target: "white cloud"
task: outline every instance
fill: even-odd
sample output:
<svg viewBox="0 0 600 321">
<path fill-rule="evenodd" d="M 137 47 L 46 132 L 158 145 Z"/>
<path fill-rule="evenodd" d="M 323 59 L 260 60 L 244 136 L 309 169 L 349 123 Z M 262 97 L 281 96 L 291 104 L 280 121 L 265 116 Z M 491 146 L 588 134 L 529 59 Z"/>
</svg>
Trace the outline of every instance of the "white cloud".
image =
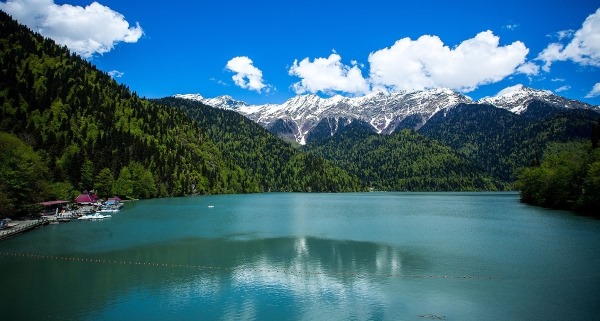
<svg viewBox="0 0 600 321">
<path fill-rule="evenodd" d="M 260 93 L 264 88 L 267 93 L 269 91 L 269 87 L 263 83 L 262 75 L 262 71 L 257 68 L 253 65 L 253 61 L 249 58 L 245 56 L 239 56 L 233 58 L 227 62 L 226 67 L 229 70 L 235 73 L 232 77 L 233 80 L 236 85 L 242 88 L 256 91 Z"/>
<path fill-rule="evenodd" d="M 557 38 L 559 41 L 565 39 L 570 38 L 575 34 L 575 30 L 571 29 L 569 29 L 565 30 L 559 31 L 554 34 L 548 34 L 547 37 L 552 38 Z"/>
<path fill-rule="evenodd" d="M 570 90 L 571 88 L 571 86 L 569 85 L 565 85 L 563 86 L 562 86 L 556 89 L 555 92 L 557 93 Z"/>
<path fill-rule="evenodd" d="M 505 29 L 507 29 L 513 31 L 511 30 L 516 30 L 519 26 L 518 24 L 509 24 L 502 27 Z"/>
<path fill-rule="evenodd" d="M 76 52 L 86 58 L 90 57 L 95 54 L 102 54 L 113 49 L 117 43 L 122 42 L 135 43 L 144 33 L 138 22 L 135 27 L 131 27 L 123 15 L 111 9 L 96 2 L 84 7 L 66 4 L 60 5 L 55 4 L 53 0 L 9 0 L 5 3 L 0 3 L 0 8 L 28 27 L 46 37 L 50 38 Z"/>
<path fill-rule="evenodd" d="M 586 98 L 594 98 L 600 96 L 600 83 L 596 83 L 593 87 L 591 91 L 584 97 Z"/>
<path fill-rule="evenodd" d="M 217 79 L 213 77 L 212 77 L 208 80 L 215 82 L 220 85 L 227 87 L 229 86 L 228 84 L 223 81 L 219 79 Z"/>
<path fill-rule="evenodd" d="M 565 80 L 566 79 L 558 78 L 554 78 L 550 80 L 553 82 L 564 82 Z"/>
<path fill-rule="evenodd" d="M 516 72 L 530 76 L 538 75 L 540 68 L 539 66 L 532 62 L 527 62 L 523 64 L 521 64 L 518 68 L 517 66 Z"/>
<path fill-rule="evenodd" d="M 585 66 L 589 66 L 600 67 L 600 7 L 596 12 L 587 17 L 583 23 L 582 28 L 575 32 L 571 41 L 565 46 L 560 43 L 551 43 L 540 53 L 536 59 L 544 62 L 543 71 L 549 72 L 552 64 L 557 61 L 565 61 L 570 60 L 578 64 Z M 559 40 L 566 37 L 571 37 L 567 31 L 563 31 L 564 35 L 563 37 L 559 31 Z"/>
<path fill-rule="evenodd" d="M 436 36 L 425 35 L 415 40 L 408 38 L 400 39 L 390 47 L 369 54 L 370 70 L 370 78 L 373 88 L 384 88 L 394 90 L 407 90 L 440 87 L 446 87 L 465 92 L 472 91 L 481 85 L 497 82 L 514 73 L 521 65 L 520 73 L 531 73 L 535 70 L 531 65 L 525 63 L 525 58 L 529 51 L 523 43 L 518 41 L 506 46 L 499 46 L 499 38 L 490 31 L 484 31 L 452 48 L 448 47 Z"/>
<path fill-rule="evenodd" d="M 121 78 L 124 74 L 124 72 L 121 72 L 117 70 L 111 70 L 113 71 L 109 71 L 108 74 L 110 76 L 113 78 Z"/>
<path fill-rule="evenodd" d="M 299 62 L 295 60 L 292 66 L 289 70 L 289 74 L 301 78 L 301 81 L 294 84 L 293 87 L 297 94 L 309 92 L 313 93 L 320 92 L 330 94 L 336 92 L 341 92 L 353 94 L 363 94 L 369 92 L 369 85 L 366 79 L 363 77 L 356 61 L 351 61 L 352 67 L 345 65 L 341 63 L 341 56 L 334 51 L 328 58 L 316 58 L 311 62 L 308 57 Z"/>
</svg>

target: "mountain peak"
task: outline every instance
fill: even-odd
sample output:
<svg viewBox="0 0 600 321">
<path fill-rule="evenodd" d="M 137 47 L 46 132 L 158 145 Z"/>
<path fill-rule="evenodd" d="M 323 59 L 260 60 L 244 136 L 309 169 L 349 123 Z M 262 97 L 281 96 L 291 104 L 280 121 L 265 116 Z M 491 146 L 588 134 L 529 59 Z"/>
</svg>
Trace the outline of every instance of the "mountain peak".
<svg viewBox="0 0 600 321">
<path fill-rule="evenodd" d="M 321 121 L 327 120 L 332 135 L 340 128 L 336 125 L 340 119 L 357 120 L 370 124 L 376 132 L 388 134 L 393 132 L 398 128 L 420 128 L 435 114 L 441 111 L 446 111 L 462 103 L 467 104 L 475 103 L 472 99 L 447 88 L 436 88 L 422 90 L 389 92 L 377 91 L 358 97 L 346 97 L 338 95 L 327 98 L 323 98 L 315 94 L 305 94 L 292 97 L 282 104 L 250 105 L 227 96 L 223 96 L 207 99 L 198 94 L 186 95 L 179 95 L 177 97 L 197 100 L 214 107 L 235 110 L 269 129 L 282 120 L 293 132 L 293 139 L 302 144 L 306 143 L 306 138 L 312 130 L 318 126 Z M 495 96 L 480 99 L 477 103 L 490 104 L 517 114 L 524 113 L 532 101 L 537 100 L 560 108 L 577 109 L 598 109 L 598 108 L 578 101 L 566 99 L 546 90 L 536 90 L 520 84 L 503 89 Z"/>
<path fill-rule="evenodd" d="M 527 87 L 521 84 L 517 84 L 506 88 L 502 90 L 494 97 L 486 97 L 479 100 L 478 103 L 489 104 L 493 105 L 499 108 L 505 109 L 517 114 L 521 114 L 526 111 L 530 103 L 535 100 L 541 101 L 556 107 L 571 109 L 592 109 L 594 106 L 581 102 L 565 98 L 557 95 L 548 90 L 539 90 Z"/>
<path fill-rule="evenodd" d="M 189 99 L 187 100 L 201 101 L 201 102 L 206 99 L 200 94 L 198 93 L 194 94 L 177 94 L 173 95 L 174 98 Z"/>
</svg>

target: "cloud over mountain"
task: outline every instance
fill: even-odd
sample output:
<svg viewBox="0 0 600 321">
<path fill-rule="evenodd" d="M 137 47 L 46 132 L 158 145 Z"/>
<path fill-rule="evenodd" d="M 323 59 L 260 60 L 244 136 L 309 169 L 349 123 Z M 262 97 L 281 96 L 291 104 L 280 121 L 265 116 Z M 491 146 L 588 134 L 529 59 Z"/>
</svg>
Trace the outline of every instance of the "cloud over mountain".
<svg viewBox="0 0 600 321">
<path fill-rule="evenodd" d="M 269 91 L 269 87 L 263 83 L 263 76 L 262 71 L 253 65 L 253 61 L 249 58 L 245 56 L 239 56 L 233 58 L 227 62 L 226 67 L 230 72 L 236 73 L 231 77 L 236 85 L 242 88 L 256 91 L 260 93 L 265 87 L 267 92 Z"/>
<path fill-rule="evenodd" d="M 529 75 L 537 74 L 539 68 L 535 64 L 527 63 L 525 58 L 529 50 L 520 40 L 502 47 L 499 43 L 499 38 L 490 31 L 484 31 L 452 48 L 445 45 L 438 36 L 425 35 L 415 40 L 404 38 L 397 41 L 392 46 L 372 52 L 369 56 L 370 73 L 368 78 L 364 78 L 355 61 L 352 66 L 341 64 L 341 56 L 335 52 L 327 58 L 317 58 L 311 61 L 308 57 L 299 62 L 295 60 L 289 71 L 290 75 L 300 77 L 301 81 L 293 85 L 295 93 L 316 92 L 330 93 L 335 92 L 362 94 L 372 91 L 382 90 L 386 91 L 411 90 L 444 87 L 464 92 L 472 91 L 481 85 L 497 82 L 515 73 L 521 73 Z"/>
<path fill-rule="evenodd" d="M 118 42 L 136 43 L 144 33 L 138 22 L 133 28 L 126 20 L 124 16 L 108 7 L 95 2 L 85 7 L 66 4 L 61 5 L 55 4 L 53 0 L 9 0 L 5 3 L 0 3 L 0 8 L 11 15 L 17 20 L 37 32 L 52 39 L 84 57 L 88 58 L 96 54 L 102 54 L 113 49 Z"/>
<path fill-rule="evenodd" d="M 571 41 L 566 45 L 557 42 L 549 44 L 538 56 L 536 59 L 544 62 L 543 70 L 549 71 L 552 64 L 557 61 L 565 61 L 570 60 L 580 65 L 589 66 L 600 67 L 600 8 L 597 11 L 586 18 L 580 29 L 573 33 L 572 30 L 566 30 L 558 33 L 560 40 L 572 37 Z"/>
<path fill-rule="evenodd" d="M 444 44 L 439 37 L 426 35 L 422 36 L 416 40 L 405 38 L 399 40 L 390 47 L 371 53 L 369 57 L 371 81 L 375 87 L 381 86 L 395 90 L 423 89 L 428 88 L 445 87 L 464 92 L 470 92 L 480 85 L 497 82 L 514 73 L 519 66 L 524 63 L 528 50 L 523 43 L 518 41 L 506 46 L 499 46 L 499 38 L 490 31 L 484 31 L 452 48 Z"/>
<path fill-rule="evenodd" d="M 315 93 L 320 91 L 324 93 L 339 92 L 354 94 L 363 94 L 369 91 L 369 85 L 366 79 L 362 75 L 361 71 L 354 60 L 351 67 L 341 63 L 341 56 L 334 52 L 327 58 L 315 58 L 312 62 L 308 57 L 299 62 L 295 60 L 292 66 L 289 70 L 289 75 L 300 77 L 301 81 L 293 85 L 294 90 L 298 95 L 306 92 Z"/>
</svg>

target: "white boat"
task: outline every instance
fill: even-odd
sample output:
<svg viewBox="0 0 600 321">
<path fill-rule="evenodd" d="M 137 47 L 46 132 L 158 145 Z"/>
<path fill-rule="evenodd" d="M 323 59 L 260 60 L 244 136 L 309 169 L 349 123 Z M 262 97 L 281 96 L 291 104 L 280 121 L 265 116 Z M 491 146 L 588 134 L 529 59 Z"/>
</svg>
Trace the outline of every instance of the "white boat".
<svg viewBox="0 0 600 321">
<path fill-rule="evenodd" d="M 99 219 L 110 218 L 113 216 L 111 215 L 105 215 L 97 213 L 95 213 L 93 214 L 85 215 L 78 218 L 78 220 L 94 220 Z"/>
</svg>

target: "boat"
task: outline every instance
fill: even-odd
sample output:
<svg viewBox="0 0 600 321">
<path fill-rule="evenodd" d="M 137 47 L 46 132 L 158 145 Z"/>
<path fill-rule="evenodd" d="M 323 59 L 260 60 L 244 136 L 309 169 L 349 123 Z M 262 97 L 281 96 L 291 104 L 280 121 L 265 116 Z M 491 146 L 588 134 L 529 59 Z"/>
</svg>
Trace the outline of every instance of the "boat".
<svg viewBox="0 0 600 321">
<path fill-rule="evenodd" d="M 117 208 L 113 208 L 101 207 L 98 211 L 97 209 L 97 213 L 112 213 L 117 212 L 120 210 Z"/>
<path fill-rule="evenodd" d="M 0 230 L 9 228 L 9 222 L 11 222 L 11 219 L 5 218 L 7 219 L 4 219 L 0 220 Z"/>
<path fill-rule="evenodd" d="M 79 217 L 78 220 L 94 220 L 101 219 L 110 218 L 113 216 L 111 215 L 105 215 L 98 213 L 93 213 L 95 214 L 90 214 Z"/>
</svg>

